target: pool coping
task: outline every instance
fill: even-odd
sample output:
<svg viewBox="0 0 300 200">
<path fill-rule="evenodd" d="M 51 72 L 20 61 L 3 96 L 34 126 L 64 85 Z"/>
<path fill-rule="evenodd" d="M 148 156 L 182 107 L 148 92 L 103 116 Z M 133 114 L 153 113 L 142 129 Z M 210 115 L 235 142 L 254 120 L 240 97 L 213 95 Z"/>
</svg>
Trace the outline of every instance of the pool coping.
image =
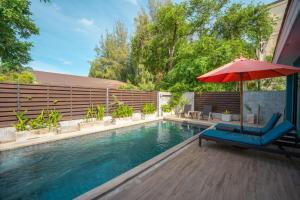
<svg viewBox="0 0 300 200">
<path fill-rule="evenodd" d="M 49 143 L 61 140 L 73 138 L 100 132 L 105 132 L 107 131 L 119 129 L 132 126 L 143 124 L 151 122 L 159 121 L 165 119 L 162 117 L 157 117 L 156 119 L 148 120 L 141 120 L 130 122 L 132 123 L 118 125 L 114 125 L 112 124 L 108 126 L 94 127 L 88 128 L 81 130 L 68 133 L 56 134 L 46 135 L 42 137 L 34 138 L 36 139 L 27 140 L 11 143 L 6 143 L 0 144 L 0 152 L 8 151 L 31 146 Z"/>
<path fill-rule="evenodd" d="M 197 140 L 201 132 L 193 136 L 162 153 L 143 163 L 124 173 L 101 185 L 96 187 L 93 189 L 75 198 L 75 200 L 87 200 L 104 198 L 106 196 L 113 195 L 117 193 L 128 185 L 136 178 L 140 176 L 143 176 L 160 166 L 171 159 L 175 157 L 191 145 L 195 141 Z M 170 117 L 164 117 L 163 119 L 175 121 L 180 122 L 185 122 L 198 125 L 207 126 L 208 124 L 205 124 L 200 121 L 191 121 L 184 119 L 180 119 L 173 120 L 176 118 Z M 209 123 L 209 124 L 208 129 L 213 127 L 216 123 Z"/>
</svg>

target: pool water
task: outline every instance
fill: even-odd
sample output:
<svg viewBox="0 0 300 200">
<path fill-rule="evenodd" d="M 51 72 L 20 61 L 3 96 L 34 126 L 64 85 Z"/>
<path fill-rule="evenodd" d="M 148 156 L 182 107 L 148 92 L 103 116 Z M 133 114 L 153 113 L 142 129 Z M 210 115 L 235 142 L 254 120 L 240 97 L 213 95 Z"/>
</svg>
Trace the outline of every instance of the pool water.
<svg viewBox="0 0 300 200">
<path fill-rule="evenodd" d="M 203 129 L 199 127 L 168 121 L 158 121 L 137 126 L 83 136 L 51 143 L 38 145 L 10 151 L 1 152 L 0 159 L 0 198 L 5 200 L 14 199 L 71 199 L 80 195 L 106 182 L 123 173 L 148 160 L 198 133 Z"/>
</svg>

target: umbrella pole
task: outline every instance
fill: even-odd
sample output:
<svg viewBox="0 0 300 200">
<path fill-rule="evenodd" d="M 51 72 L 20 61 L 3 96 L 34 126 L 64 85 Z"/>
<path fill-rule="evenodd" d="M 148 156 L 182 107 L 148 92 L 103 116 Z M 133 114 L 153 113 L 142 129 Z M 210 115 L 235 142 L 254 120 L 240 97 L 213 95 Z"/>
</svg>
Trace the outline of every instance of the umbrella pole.
<svg viewBox="0 0 300 200">
<path fill-rule="evenodd" d="M 241 133 L 243 132 L 243 80 L 241 80 L 240 83 L 240 119 Z"/>
</svg>

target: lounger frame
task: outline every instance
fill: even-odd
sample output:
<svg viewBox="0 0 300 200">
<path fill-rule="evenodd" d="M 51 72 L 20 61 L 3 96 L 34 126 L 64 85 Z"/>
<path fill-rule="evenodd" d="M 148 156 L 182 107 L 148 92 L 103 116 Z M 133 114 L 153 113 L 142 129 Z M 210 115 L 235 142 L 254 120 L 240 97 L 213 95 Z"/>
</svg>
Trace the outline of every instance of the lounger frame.
<svg viewBox="0 0 300 200">
<path fill-rule="evenodd" d="M 201 134 L 199 136 L 199 145 L 201 148 L 202 144 L 202 139 L 204 139 L 208 141 L 216 141 L 214 142 L 225 144 L 239 147 L 243 148 L 247 148 L 260 151 L 271 153 L 279 154 L 284 155 L 288 157 L 295 157 L 300 158 L 300 153 L 296 152 L 288 151 L 281 146 L 279 145 L 277 145 L 278 149 L 273 148 L 269 148 L 266 146 L 261 146 L 253 145 L 242 143 L 230 141 L 228 140 L 224 140 L 212 137 L 205 136 Z"/>
</svg>

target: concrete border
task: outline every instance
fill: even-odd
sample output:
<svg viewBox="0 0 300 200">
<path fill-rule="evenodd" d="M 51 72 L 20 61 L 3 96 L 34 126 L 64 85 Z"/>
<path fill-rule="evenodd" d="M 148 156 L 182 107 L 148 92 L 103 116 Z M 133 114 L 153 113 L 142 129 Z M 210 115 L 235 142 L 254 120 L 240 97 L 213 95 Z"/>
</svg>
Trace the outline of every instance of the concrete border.
<svg viewBox="0 0 300 200">
<path fill-rule="evenodd" d="M 128 171 L 105 183 L 79 196 L 74 199 L 77 200 L 81 200 L 100 199 L 111 196 L 119 192 L 127 186 L 134 182 L 134 178 L 143 176 L 159 167 L 182 152 L 191 145 L 192 142 L 196 141 L 201 133 L 201 132 L 196 135 L 171 148 L 164 152 L 143 163 Z M 188 121 L 185 119 L 179 119 L 173 120 L 172 116 L 167 118 L 163 118 L 165 119 L 174 121 L 183 122 Z M 201 121 L 195 122 L 190 124 L 205 125 Z M 213 128 L 213 124 L 209 126 Z"/>
<path fill-rule="evenodd" d="M 134 121 L 130 123 L 126 124 L 118 125 L 100 126 L 99 128 L 95 127 L 89 128 L 82 130 L 74 132 L 59 134 L 49 134 L 45 135 L 37 136 L 37 138 L 32 139 L 23 141 L 19 141 L 15 142 L 7 143 L 0 144 L 0 152 L 26 147 L 36 145 L 48 143 L 53 142 L 60 140 L 69 139 L 75 137 L 87 135 L 99 132 L 103 132 L 122 128 L 127 127 L 143 124 L 156 121 L 163 120 L 162 116 L 153 120 L 144 120 Z"/>
</svg>

